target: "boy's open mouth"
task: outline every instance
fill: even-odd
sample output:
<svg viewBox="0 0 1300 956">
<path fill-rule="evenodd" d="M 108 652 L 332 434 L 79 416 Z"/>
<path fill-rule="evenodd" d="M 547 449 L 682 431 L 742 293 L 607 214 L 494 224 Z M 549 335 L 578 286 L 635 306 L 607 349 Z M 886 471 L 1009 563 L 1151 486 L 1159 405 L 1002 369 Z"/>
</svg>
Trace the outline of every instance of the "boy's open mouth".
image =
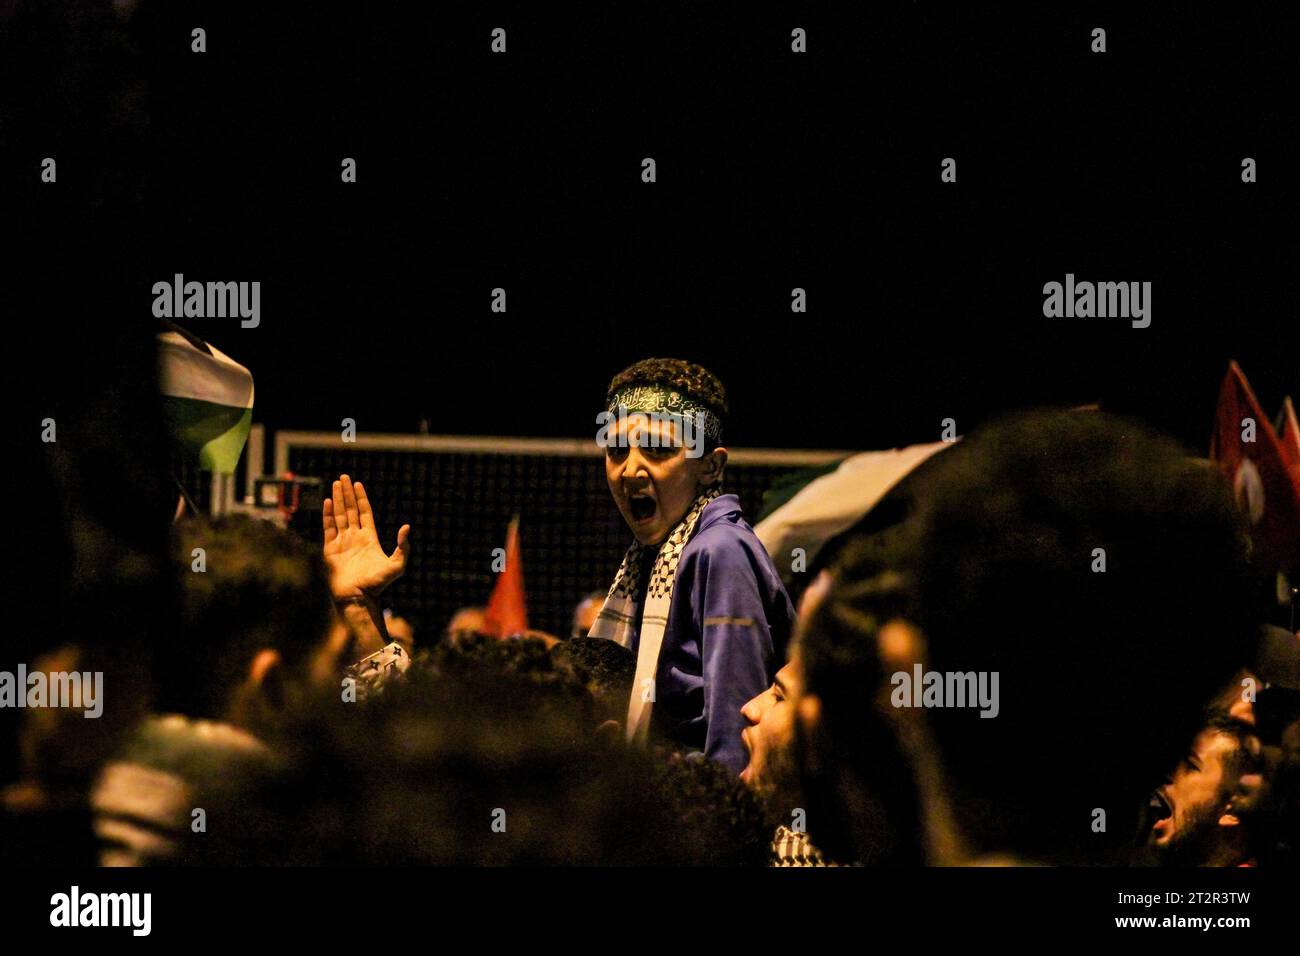
<svg viewBox="0 0 1300 956">
<path fill-rule="evenodd" d="M 656 501 L 651 497 L 643 494 L 631 494 L 628 498 L 630 512 L 635 522 L 639 523 L 652 519 L 657 509 Z"/>
</svg>

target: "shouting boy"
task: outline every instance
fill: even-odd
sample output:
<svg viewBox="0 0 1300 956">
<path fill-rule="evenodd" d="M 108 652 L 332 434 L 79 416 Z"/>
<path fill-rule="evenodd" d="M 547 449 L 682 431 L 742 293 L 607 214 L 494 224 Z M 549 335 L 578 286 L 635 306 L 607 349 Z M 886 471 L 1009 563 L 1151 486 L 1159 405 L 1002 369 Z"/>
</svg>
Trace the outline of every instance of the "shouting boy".
<svg viewBox="0 0 1300 956">
<path fill-rule="evenodd" d="M 598 417 L 609 489 L 636 539 L 625 556 L 589 636 L 614 640 L 636 653 L 637 669 L 627 714 L 627 739 L 643 744 L 651 738 L 722 763 L 739 775 L 748 760 L 740 735 L 745 723 L 740 708 L 770 685 L 776 668 L 782 663 L 794 613 L 779 576 L 760 542 L 742 516 L 738 497 L 720 490 L 728 453 L 722 442 L 722 428 L 728 410 L 724 387 L 714 375 L 698 365 L 675 359 L 646 359 L 615 376 L 607 392 L 607 410 Z"/>
</svg>

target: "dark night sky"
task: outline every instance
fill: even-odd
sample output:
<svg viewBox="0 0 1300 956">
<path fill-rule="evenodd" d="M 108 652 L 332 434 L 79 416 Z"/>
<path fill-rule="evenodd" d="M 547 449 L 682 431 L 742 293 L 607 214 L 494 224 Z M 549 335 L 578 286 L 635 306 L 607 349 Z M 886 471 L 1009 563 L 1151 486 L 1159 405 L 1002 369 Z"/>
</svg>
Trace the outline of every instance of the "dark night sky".
<svg viewBox="0 0 1300 956">
<path fill-rule="evenodd" d="M 688 357 L 714 368 L 732 392 L 732 445 L 868 448 L 936 439 L 941 418 L 955 417 L 962 432 L 996 411 L 1028 404 L 1101 402 L 1142 415 L 1204 452 L 1219 380 L 1230 358 L 1239 359 L 1271 415 L 1287 391 L 1300 391 L 1294 118 L 1293 33 L 1270 5 L 1227 4 L 1198 18 L 1169 6 L 990 16 L 928 5 L 784 5 L 779 15 L 714 4 L 642 4 L 614 18 L 602 3 L 558 10 L 487 3 L 463 14 L 432 5 L 360 5 L 335 14 L 320 6 L 145 3 L 127 31 L 145 90 L 148 216 L 140 249 L 121 281 L 147 322 L 153 282 L 180 272 L 193 279 L 262 281 L 262 326 L 246 331 L 230 320 L 191 320 L 193 329 L 254 370 L 258 418 L 275 427 L 332 428 L 349 416 L 364 430 L 412 431 L 423 417 L 434 432 L 578 436 L 588 433 L 611 374 L 651 353 Z M 1080 279 L 1153 281 L 1153 325 L 1043 318 L 1041 286 L 1070 271 Z M 792 55 L 788 35 L 794 25 L 808 30 L 809 53 Z M 491 27 L 508 29 L 508 54 L 489 54 Z M 807 288 L 809 314 L 790 314 L 790 288 Z M 958 184 L 939 183 L 939 160 L 958 159 Z M 358 184 L 339 182 L 341 157 L 358 159 Z M 1240 183 L 1241 157 L 1258 159 L 1259 183 Z M 208 53 L 188 51 L 193 25 L 208 29 Z M 509 313 L 489 312 L 490 289 L 507 288 Z M 1107 27 L 1109 52 L 1090 54 L 1090 30 Z M 656 158 L 659 182 L 640 182 L 642 157 Z"/>
</svg>

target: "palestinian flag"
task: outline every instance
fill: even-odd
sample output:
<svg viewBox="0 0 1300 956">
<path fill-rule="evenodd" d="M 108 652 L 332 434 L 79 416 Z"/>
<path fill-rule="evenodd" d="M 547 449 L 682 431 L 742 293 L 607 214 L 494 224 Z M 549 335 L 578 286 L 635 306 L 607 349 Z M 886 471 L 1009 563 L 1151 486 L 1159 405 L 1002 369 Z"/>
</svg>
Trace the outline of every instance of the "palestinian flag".
<svg viewBox="0 0 1300 956">
<path fill-rule="evenodd" d="M 158 334 L 160 381 L 165 416 L 174 436 L 184 449 L 196 455 L 201 469 L 226 474 L 233 472 L 244 447 L 251 425 L 254 388 L 249 370 L 188 331 L 164 321 L 165 330 Z"/>
<path fill-rule="evenodd" d="M 754 525 L 754 532 L 769 553 L 787 584 L 793 583 L 795 573 L 791 559 L 794 548 L 803 548 L 808 567 L 828 542 L 857 525 L 897 485 L 932 456 L 954 444 L 942 441 L 889 450 L 866 452 L 853 455 L 825 469 L 805 473 L 803 486 L 774 488 L 772 499 L 765 498 L 765 516 Z"/>
</svg>

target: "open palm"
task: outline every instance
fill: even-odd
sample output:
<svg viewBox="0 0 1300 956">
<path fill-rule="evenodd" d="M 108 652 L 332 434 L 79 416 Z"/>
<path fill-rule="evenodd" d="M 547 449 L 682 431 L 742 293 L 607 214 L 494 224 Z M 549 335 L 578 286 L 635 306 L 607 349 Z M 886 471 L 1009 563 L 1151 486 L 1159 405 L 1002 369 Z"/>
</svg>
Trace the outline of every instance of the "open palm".
<svg viewBox="0 0 1300 956">
<path fill-rule="evenodd" d="M 390 555 L 385 553 L 379 541 L 371 506 L 361 482 L 353 483 L 348 475 L 342 475 L 332 485 L 332 497 L 323 501 L 324 557 L 330 569 L 332 590 L 336 599 L 373 598 L 404 573 L 409 553 L 410 526 L 405 524 L 398 530 L 396 550 Z"/>
</svg>

